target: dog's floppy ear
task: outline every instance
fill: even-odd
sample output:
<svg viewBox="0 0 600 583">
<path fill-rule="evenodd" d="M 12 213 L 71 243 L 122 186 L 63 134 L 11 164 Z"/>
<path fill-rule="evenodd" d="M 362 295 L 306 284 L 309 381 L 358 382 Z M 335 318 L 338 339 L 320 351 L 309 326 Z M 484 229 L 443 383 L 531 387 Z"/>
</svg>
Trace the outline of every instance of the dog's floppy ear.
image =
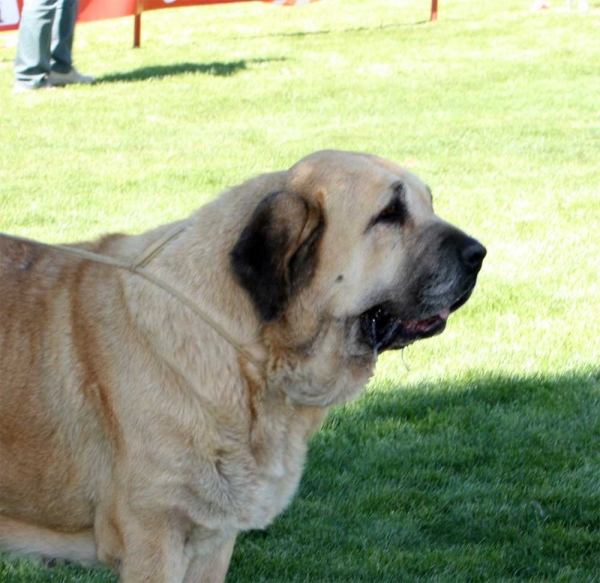
<svg viewBox="0 0 600 583">
<path fill-rule="evenodd" d="M 270 194 L 261 201 L 230 254 L 231 265 L 239 283 L 250 295 L 263 321 L 273 322 L 282 316 L 292 295 L 311 280 L 317 264 L 317 246 L 324 228 L 323 212 L 319 204 L 308 201 L 300 195 L 283 191 Z"/>
</svg>

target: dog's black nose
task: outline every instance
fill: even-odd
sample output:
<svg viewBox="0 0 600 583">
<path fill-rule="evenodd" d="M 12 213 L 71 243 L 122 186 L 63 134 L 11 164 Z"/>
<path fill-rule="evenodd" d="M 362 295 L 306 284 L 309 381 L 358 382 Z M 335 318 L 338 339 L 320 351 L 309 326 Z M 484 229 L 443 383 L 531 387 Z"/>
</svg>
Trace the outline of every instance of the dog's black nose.
<svg viewBox="0 0 600 583">
<path fill-rule="evenodd" d="M 486 248 L 478 242 L 473 239 L 471 239 L 469 243 L 461 249 L 460 254 L 463 264 L 468 268 L 478 272 L 487 253 Z"/>
</svg>

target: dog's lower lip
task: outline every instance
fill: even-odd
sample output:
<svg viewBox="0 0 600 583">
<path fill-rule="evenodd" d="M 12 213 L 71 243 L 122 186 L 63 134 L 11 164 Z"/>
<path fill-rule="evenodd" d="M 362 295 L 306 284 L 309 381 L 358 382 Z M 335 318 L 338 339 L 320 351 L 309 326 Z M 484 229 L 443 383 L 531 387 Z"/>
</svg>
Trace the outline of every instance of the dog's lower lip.
<svg viewBox="0 0 600 583">
<path fill-rule="evenodd" d="M 380 304 L 363 313 L 360 318 L 362 334 L 365 342 L 372 348 L 379 352 L 389 349 L 397 349 L 402 348 L 417 340 L 429 337 L 440 333 L 445 327 L 447 319 L 451 311 L 448 307 L 437 314 L 424 319 L 402 319 L 395 314 L 393 310 L 384 304 Z"/>
</svg>

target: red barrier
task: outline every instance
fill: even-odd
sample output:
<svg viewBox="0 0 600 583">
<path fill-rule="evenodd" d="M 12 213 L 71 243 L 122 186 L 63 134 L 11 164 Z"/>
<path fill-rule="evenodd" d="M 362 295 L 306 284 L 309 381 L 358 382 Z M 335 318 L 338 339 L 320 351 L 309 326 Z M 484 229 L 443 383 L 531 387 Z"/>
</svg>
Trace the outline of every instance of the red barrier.
<svg viewBox="0 0 600 583">
<path fill-rule="evenodd" d="M 126 16 L 140 16 L 144 11 L 152 10 L 188 6 L 254 1 L 256 0 L 80 0 L 79 7 L 78 22 L 82 22 L 115 18 Z M 18 28 L 23 0 L 0 0 L 0 32 Z M 265 2 L 285 6 L 304 5 L 318 0 L 261 0 Z"/>
<path fill-rule="evenodd" d="M 126 16 L 134 16 L 134 46 L 140 46 L 141 38 L 141 15 L 144 11 L 189 6 L 255 1 L 256 0 L 80 0 L 79 7 L 78 22 L 82 22 L 115 18 Z M 18 29 L 23 0 L 0 0 L 0 31 Z M 308 4 L 319 0 L 261 0 L 264 2 L 284 6 L 295 6 Z M 430 21 L 435 21 L 437 17 L 437 10 L 438 0 L 432 0 Z"/>
</svg>

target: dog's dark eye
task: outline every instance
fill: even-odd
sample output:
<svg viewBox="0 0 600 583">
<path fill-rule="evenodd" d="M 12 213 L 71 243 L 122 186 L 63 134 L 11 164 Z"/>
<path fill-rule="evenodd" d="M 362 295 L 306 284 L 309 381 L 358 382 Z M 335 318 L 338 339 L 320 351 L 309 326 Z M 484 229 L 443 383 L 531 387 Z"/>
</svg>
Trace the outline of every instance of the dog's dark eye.
<svg viewBox="0 0 600 583">
<path fill-rule="evenodd" d="M 402 200 L 395 198 L 378 216 L 376 219 L 376 223 L 384 222 L 385 223 L 397 223 L 401 225 L 405 222 L 406 216 L 406 209 Z"/>
</svg>

